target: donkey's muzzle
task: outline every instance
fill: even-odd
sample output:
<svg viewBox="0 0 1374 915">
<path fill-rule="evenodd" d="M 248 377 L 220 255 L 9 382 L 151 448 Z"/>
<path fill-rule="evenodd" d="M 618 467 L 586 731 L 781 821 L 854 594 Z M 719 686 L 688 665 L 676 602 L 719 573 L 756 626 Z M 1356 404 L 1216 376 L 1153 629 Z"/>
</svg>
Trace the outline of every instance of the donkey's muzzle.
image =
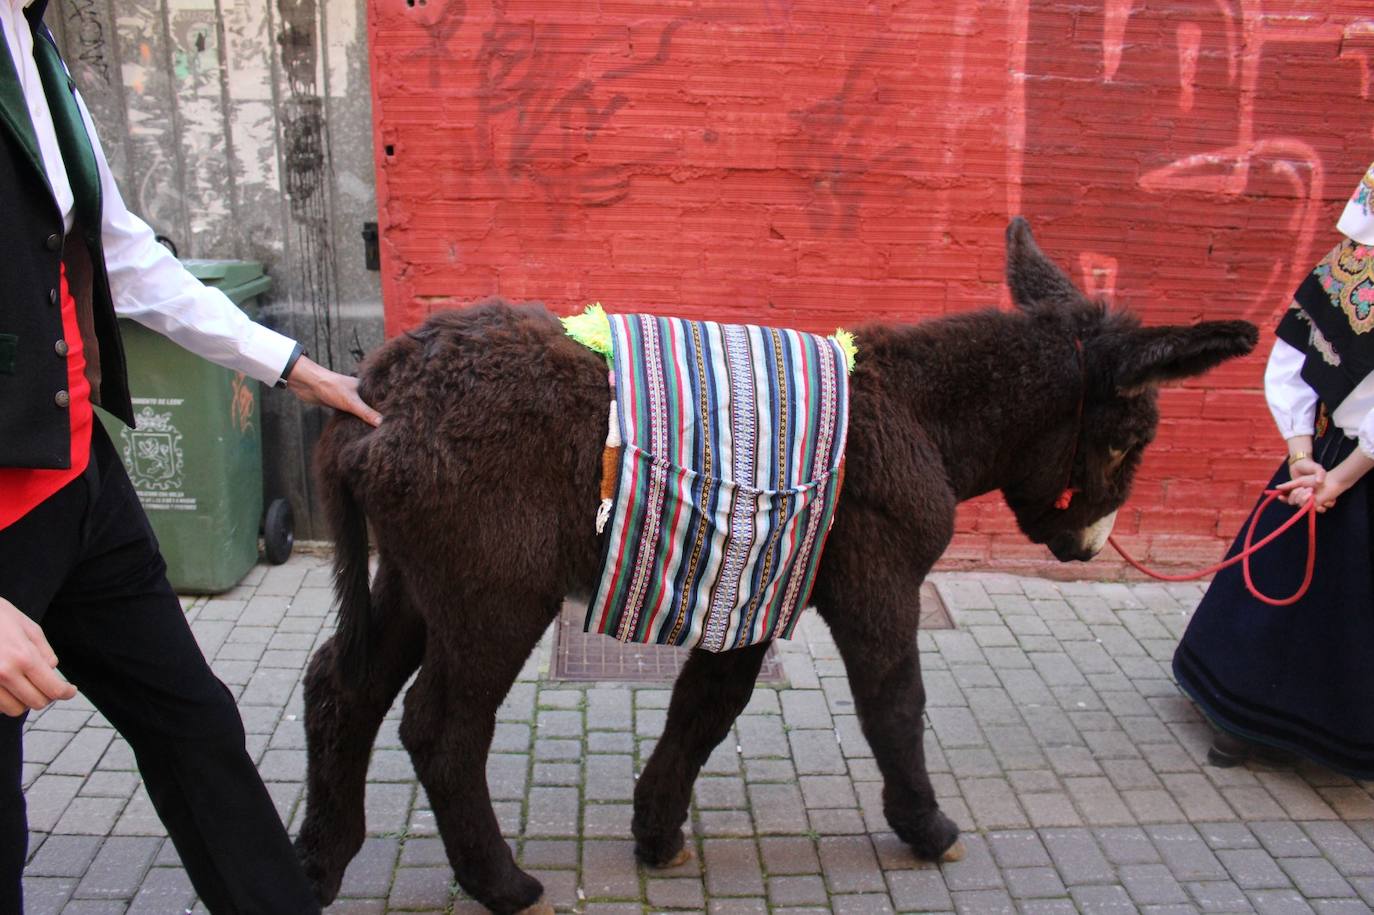
<svg viewBox="0 0 1374 915">
<path fill-rule="evenodd" d="M 1049 539 L 1046 544 L 1056 558 L 1061 561 L 1086 561 L 1092 559 L 1105 546 L 1113 528 L 1116 512 L 1112 512 L 1085 528 L 1079 530 L 1060 533 Z"/>
</svg>

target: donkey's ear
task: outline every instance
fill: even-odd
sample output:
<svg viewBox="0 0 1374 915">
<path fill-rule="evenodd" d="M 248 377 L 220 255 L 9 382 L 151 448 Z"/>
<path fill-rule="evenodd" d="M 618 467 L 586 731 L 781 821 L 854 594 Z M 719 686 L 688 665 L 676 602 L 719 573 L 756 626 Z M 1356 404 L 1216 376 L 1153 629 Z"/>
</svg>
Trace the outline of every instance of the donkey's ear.
<svg viewBox="0 0 1374 915">
<path fill-rule="evenodd" d="M 1248 354 L 1258 342 L 1258 330 L 1250 321 L 1204 321 L 1191 326 L 1168 326 L 1137 328 L 1123 334 L 1119 341 L 1119 352 L 1112 354 L 1113 373 L 1116 389 L 1123 393 L 1137 392 L 1165 382 L 1201 374 L 1228 359 Z"/>
<path fill-rule="evenodd" d="M 1024 217 L 1015 216 L 1006 229 L 1006 278 L 1014 301 L 1022 310 L 1033 311 L 1043 306 L 1083 302 L 1082 294 L 1065 273 L 1042 252 L 1035 241 L 1028 222 Z"/>
</svg>

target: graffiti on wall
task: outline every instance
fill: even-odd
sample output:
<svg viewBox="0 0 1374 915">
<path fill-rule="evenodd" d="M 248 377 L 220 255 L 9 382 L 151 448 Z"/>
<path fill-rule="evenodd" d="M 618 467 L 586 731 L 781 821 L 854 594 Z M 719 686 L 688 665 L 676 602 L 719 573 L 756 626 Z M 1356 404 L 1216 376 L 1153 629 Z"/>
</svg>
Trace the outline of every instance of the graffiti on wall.
<svg viewBox="0 0 1374 915">
<path fill-rule="evenodd" d="M 1332 14 L 1302 17 L 1266 12 L 1264 4 L 1231 0 L 1150 8 L 1124 0 L 1105 0 L 1096 41 L 1053 45 L 1050 33 L 1060 28 L 1056 10 L 1026 3 L 1027 75 L 1035 78 L 1020 115 L 1026 139 L 1019 193 L 1027 209 L 1079 224 L 1125 209 L 1120 226 L 1104 225 L 1100 240 L 1082 253 L 1085 284 L 1122 281 L 1123 287 L 1179 295 L 1189 287 L 1185 276 L 1151 277 L 1138 272 L 1159 266 L 1132 254 L 1148 239 L 1140 224 L 1173 220 L 1171 249 L 1195 269 L 1194 290 L 1212 291 L 1213 311 L 1269 324 L 1286 307 L 1289 295 L 1334 237 L 1334 208 L 1374 154 L 1374 102 L 1370 88 L 1370 59 L 1374 46 L 1374 19 Z M 1092 156 L 1099 179 L 1067 205 L 1047 169 L 1072 157 Z"/>
<path fill-rule="evenodd" d="M 65 23 L 69 58 L 98 78 L 101 83 L 108 85 L 110 81 L 110 63 L 108 57 L 108 45 L 104 26 L 98 6 L 99 0 L 69 0 L 63 6 L 66 13 Z"/>
<path fill-rule="evenodd" d="M 674 175 L 678 180 L 694 177 L 693 168 L 750 171 L 757 166 L 709 120 L 718 102 L 682 71 L 697 67 L 703 28 L 724 42 L 742 30 L 755 29 L 774 58 L 810 53 L 804 48 L 790 49 L 791 0 L 772 0 L 752 10 L 737 9 L 710 23 L 679 17 L 638 20 L 628 28 L 624 23 L 532 18 L 513 4 L 495 3 L 479 12 L 462 0 L 432 0 L 408 4 L 396 25 L 414 30 L 396 57 L 420 65 L 409 82 L 385 67 L 411 98 L 439 101 L 461 86 L 476 95 L 476 140 L 454 145 L 452 158 L 438 164 L 457 197 L 518 199 L 531 190 L 544 202 L 548 231 L 556 237 L 567 231 L 579 209 L 612 207 L 633 198 L 637 175 Z M 884 28 L 884 13 L 869 11 L 853 14 L 865 20 L 866 46 L 828 51 L 835 75 L 832 91 L 790 105 L 782 124 L 785 135 L 764 138 L 786 162 L 788 203 L 806 207 L 816 231 L 852 235 L 870 174 L 914 175 L 921 171 L 909 141 L 889 135 L 887 125 L 902 114 L 903 100 L 879 93 L 884 66 L 911 53 L 910 38 Z M 684 116 L 651 124 L 631 109 L 656 107 L 661 98 Z M 692 30 L 696 47 L 680 48 L 680 36 Z M 633 133 L 632 154 L 617 141 Z M 462 51 L 477 46 L 475 62 Z"/>
</svg>

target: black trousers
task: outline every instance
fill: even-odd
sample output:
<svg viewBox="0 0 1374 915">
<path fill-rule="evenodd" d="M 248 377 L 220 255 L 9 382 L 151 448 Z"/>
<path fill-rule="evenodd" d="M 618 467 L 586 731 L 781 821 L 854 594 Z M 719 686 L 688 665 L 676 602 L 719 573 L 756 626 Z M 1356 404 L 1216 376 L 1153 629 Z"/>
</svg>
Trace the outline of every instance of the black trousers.
<svg viewBox="0 0 1374 915">
<path fill-rule="evenodd" d="M 130 743 L 151 799 L 200 898 L 213 913 L 313 913 L 319 911 L 282 824 L 245 745 L 243 725 L 231 693 L 212 673 L 190 631 L 145 515 L 111 443 L 97 421 L 89 470 L 24 518 L 0 532 L 0 594 L 40 623 L 59 660 L 59 668 Z M 0 913 L 22 913 L 22 874 L 27 848 L 27 826 L 21 785 L 22 719 L 0 715 Z"/>
</svg>

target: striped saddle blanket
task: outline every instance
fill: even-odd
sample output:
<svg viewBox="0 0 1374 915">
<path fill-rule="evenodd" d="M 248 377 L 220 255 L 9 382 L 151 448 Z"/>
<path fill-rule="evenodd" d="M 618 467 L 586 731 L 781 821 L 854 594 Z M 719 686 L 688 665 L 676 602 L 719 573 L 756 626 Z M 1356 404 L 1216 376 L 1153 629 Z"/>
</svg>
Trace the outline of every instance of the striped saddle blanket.
<svg viewBox="0 0 1374 915">
<path fill-rule="evenodd" d="M 611 376 L 614 393 L 603 493 L 607 495 L 609 536 L 599 584 L 588 610 L 584 629 L 629 642 L 667 644 L 723 651 L 790 635 L 810 594 L 838 497 L 848 417 L 847 352 L 838 340 L 795 331 L 638 315 L 609 315 Z"/>
</svg>

